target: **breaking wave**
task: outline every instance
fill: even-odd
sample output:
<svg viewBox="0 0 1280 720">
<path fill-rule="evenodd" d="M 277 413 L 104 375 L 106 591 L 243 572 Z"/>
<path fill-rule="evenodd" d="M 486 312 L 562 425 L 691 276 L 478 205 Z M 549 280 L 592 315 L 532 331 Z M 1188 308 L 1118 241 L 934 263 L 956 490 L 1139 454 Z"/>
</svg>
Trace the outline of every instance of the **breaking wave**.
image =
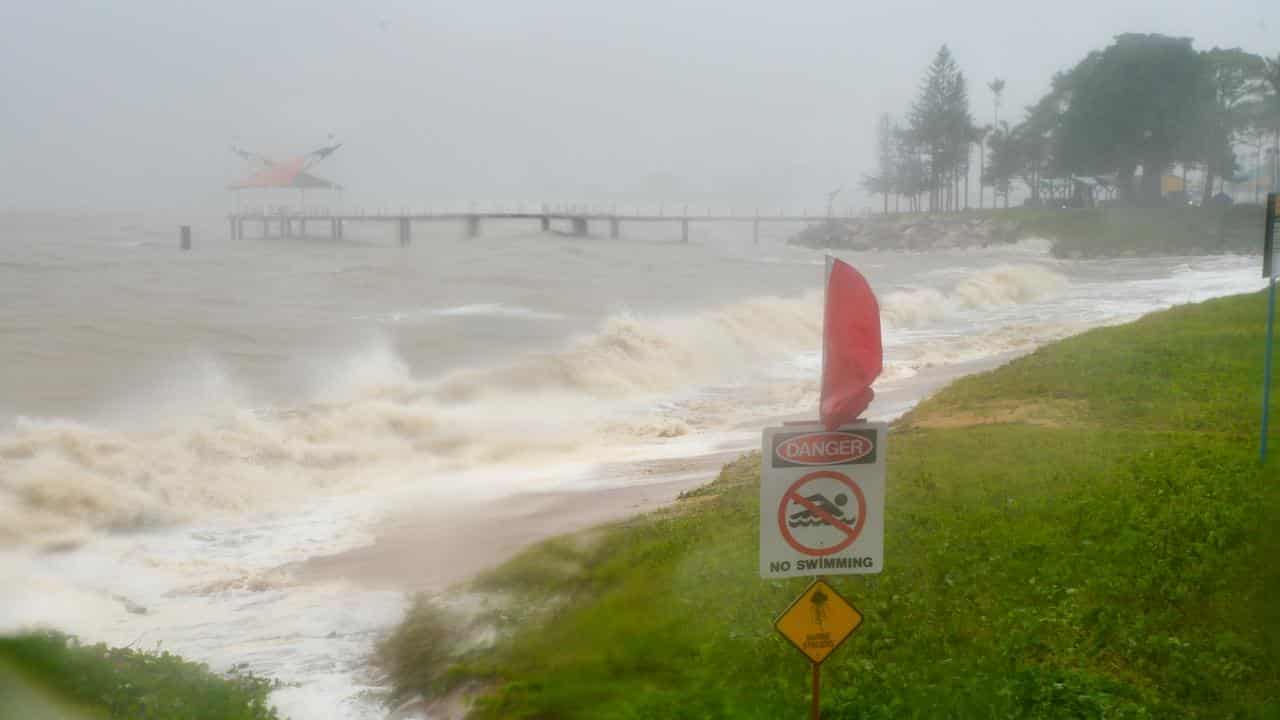
<svg viewBox="0 0 1280 720">
<path fill-rule="evenodd" d="M 660 401 L 705 385 L 759 382 L 761 369 L 800 353 L 815 353 L 821 341 L 821 294 L 814 292 L 795 298 L 761 297 L 686 316 L 650 317 L 622 314 L 608 318 L 595 333 L 576 338 L 557 351 L 535 352 L 426 380 L 416 379 L 385 342 L 336 362 L 317 378 L 311 402 L 283 411 L 222 402 L 184 414 L 167 405 L 168 427 L 132 431 L 66 420 L 18 419 L 12 433 L 0 437 L 0 544 L 71 541 L 95 530 L 139 528 L 173 523 L 211 512 L 258 510 L 313 494 L 357 490 L 374 484 L 443 481 L 472 467 L 607 460 L 611 448 L 681 436 L 714 422 L 740 426 L 756 409 L 730 393 L 713 408 L 687 404 L 698 414 L 653 413 Z M 964 279 L 949 293 L 918 289 L 887 294 L 882 303 L 886 325 L 906 327 L 937 321 L 953 310 L 984 304 L 1027 302 L 1065 285 L 1063 278 L 1037 267 L 1001 267 Z M 210 368 L 219 397 L 236 397 L 232 382 Z"/>
<path fill-rule="evenodd" d="M 1061 291 L 1068 285 L 1066 278 L 1045 268 L 1033 265 L 1004 265 L 976 273 L 958 284 L 953 293 L 958 303 L 967 308 L 979 308 L 997 305 L 1032 302 Z"/>
<path fill-rule="evenodd" d="M 882 319 L 888 327 L 911 328 L 943 321 L 951 312 L 1033 302 L 1050 297 L 1064 290 L 1068 284 L 1067 279 L 1061 275 L 1038 265 L 1002 265 L 973 273 L 959 281 L 948 294 L 932 288 L 911 289 L 891 292 L 881 299 Z"/>
</svg>

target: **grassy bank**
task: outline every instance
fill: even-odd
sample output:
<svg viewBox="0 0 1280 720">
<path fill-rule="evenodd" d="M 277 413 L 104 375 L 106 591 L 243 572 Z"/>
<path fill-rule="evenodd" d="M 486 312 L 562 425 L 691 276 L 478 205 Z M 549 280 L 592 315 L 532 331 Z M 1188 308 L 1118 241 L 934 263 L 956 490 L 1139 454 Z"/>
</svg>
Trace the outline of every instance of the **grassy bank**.
<svg viewBox="0 0 1280 720">
<path fill-rule="evenodd" d="M 1232 252 L 1241 253 L 1261 253 L 1264 208 L 1256 205 L 1241 205 L 1224 208 L 1177 207 L 1173 208 L 1112 208 L 1053 210 L 1013 209 L 995 213 L 1020 221 L 1023 234 L 1048 238 L 1054 241 L 1053 253 L 1061 257 L 1099 257 L 1125 255 L 1195 254 Z"/>
<path fill-rule="evenodd" d="M 1264 299 L 1251 294 L 1158 313 L 1131 325 L 1101 329 L 1049 346 L 997 370 L 960 380 L 904 418 L 890 435 L 885 572 L 880 575 L 832 580 L 867 616 L 862 630 L 825 665 L 824 718 L 1280 718 L 1280 485 L 1275 462 L 1261 469 L 1255 458 Z M 481 718 L 770 718 L 803 716 L 807 695 L 807 665 L 771 628 L 771 620 L 804 586 L 805 580 L 765 582 L 756 576 L 758 456 L 747 456 L 667 511 L 538 545 L 485 576 L 450 604 L 420 601 L 380 654 L 403 696 L 469 687 L 478 695 L 473 714 Z"/>
<path fill-rule="evenodd" d="M 252 676 L 235 674 L 227 678 L 210 672 L 205 666 L 186 661 L 172 654 L 83 645 L 66 636 L 54 633 L 39 633 L 13 637 L 0 637 L 0 720 L 275 720 L 277 715 L 265 701 L 272 683 Z"/>
</svg>

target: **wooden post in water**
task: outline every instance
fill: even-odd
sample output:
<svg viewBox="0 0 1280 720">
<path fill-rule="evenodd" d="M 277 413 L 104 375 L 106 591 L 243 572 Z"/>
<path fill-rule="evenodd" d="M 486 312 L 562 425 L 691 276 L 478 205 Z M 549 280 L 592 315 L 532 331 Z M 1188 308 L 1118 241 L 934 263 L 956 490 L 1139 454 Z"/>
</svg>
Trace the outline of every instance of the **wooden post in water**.
<svg viewBox="0 0 1280 720">
<path fill-rule="evenodd" d="M 398 220 L 399 236 L 399 242 L 401 247 L 408 247 L 411 243 L 411 230 L 410 219 L 407 217 L 400 217 Z"/>
<path fill-rule="evenodd" d="M 550 217 L 544 213 L 540 218 L 540 226 L 541 232 L 549 232 L 550 228 Z"/>
<path fill-rule="evenodd" d="M 476 239 L 480 234 L 480 217 L 474 214 L 467 216 L 466 224 L 466 235 L 468 239 Z"/>
<path fill-rule="evenodd" d="M 615 214 L 610 220 L 610 235 L 611 239 L 618 239 L 620 235 L 620 221 Z"/>
<path fill-rule="evenodd" d="M 191 229 L 189 225 L 180 226 L 180 246 L 182 250 L 187 251 L 191 249 Z"/>
<path fill-rule="evenodd" d="M 336 237 L 339 239 L 343 239 L 344 235 L 344 221 L 340 218 L 336 220 Z"/>
<path fill-rule="evenodd" d="M 572 221 L 573 234 L 576 236 L 586 236 L 588 232 L 588 220 L 584 217 L 575 217 Z"/>
</svg>

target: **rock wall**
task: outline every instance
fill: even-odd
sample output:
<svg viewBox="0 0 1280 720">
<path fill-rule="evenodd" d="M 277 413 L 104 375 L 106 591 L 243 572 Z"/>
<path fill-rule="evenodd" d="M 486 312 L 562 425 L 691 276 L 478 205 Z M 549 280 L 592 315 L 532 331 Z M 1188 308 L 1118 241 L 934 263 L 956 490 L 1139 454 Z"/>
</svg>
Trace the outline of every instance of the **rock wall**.
<svg viewBox="0 0 1280 720">
<path fill-rule="evenodd" d="M 808 227 L 788 239 L 788 243 L 809 247 L 860 250 L 928 250 L 969 247 L 981 247 L 993 244 L 1014 242 L 1022 237 L 1023 225 L 1016 220 L 958 215 L 896 215 L 892 216 L 876 216 L 852 219 L 834 219 Z"/>
</svg>

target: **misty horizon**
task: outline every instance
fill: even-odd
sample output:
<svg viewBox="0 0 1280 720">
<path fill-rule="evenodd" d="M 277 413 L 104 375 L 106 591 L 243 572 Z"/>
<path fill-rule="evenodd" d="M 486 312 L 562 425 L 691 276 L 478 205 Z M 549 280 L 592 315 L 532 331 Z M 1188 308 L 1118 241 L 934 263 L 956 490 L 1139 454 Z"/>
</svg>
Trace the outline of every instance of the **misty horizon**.
<svg viewBox="0 0 1280 720">
<path fill-rule="evenodd" d="M 984 85 L 995 76 L 1008 81 L 1001 116 L 1013 119 L 1044 93 L 1052 76 L 1125 31 L 1194 37 L 1196 49 L 1236 46 L 1268 56 L 1278 51 L 1261 3 L 1235 2 L 1211 8 L 1150 2 L 1124 9 L 1096 3 L 1052 19 L 1014 3 L 989 3 L 979 7 L 846 7 L 827 4 L 789 15 L 754 7 L 598 7 L 580 3 L 470 7 L 227 6 L 174 8 L 148 1 L 118 8 L 59 5 L 7 9 L 0 52 L 8 98 L 0 118 L 0 153 L 9 160 L 0 193 L 2 209 L 225 209 L 232 202 L 225 186 L 247 170 L 228 148 L 235 143 L 276 157 L 303 152 L 336 137 L 347 145 L 316 170 L 347 187 L 342 202 L 355 206 L 462 207 L 469 203 L 687 203 L 714 207 L 820 208 L 828 191 L 843 186 L 839 208 L 860 211 L 874 204 L 857 185 L 874 164 L 876 117 L 905 112 L 935 49 L 947 43 L 972 86 L 971 109 L 978 122 L 990 121 L 991 97 Z"/>
</svg>

